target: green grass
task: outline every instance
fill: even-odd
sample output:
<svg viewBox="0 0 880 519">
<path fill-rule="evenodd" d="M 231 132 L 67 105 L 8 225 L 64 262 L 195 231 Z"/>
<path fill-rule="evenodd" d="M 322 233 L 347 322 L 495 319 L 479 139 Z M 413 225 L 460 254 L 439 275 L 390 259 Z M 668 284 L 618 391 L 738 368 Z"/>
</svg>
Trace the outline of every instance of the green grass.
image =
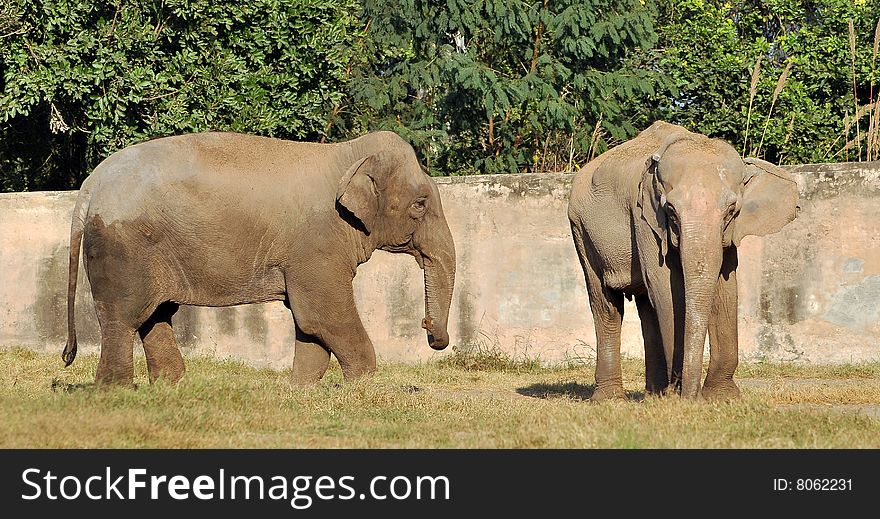
<svg viewBox="0 0 880 519">
<path fill-rule="evenodd" d="M 723 448 L 880 447 L 880 421 L 864 416 L 833 411 L 833 404 L 880 404 L 880 363 L 831 367 L 758 364 L 741 366 L 738 376 L 770 379 L 761 388 L 745 388 L 741 401 L 719 404 L 683 401 L 674 397 L 644 399 L 642 362 L 629 360 L 624 363 L 624 379 L 631 401 L 590 404 L 594 368 L 588 364 L 550 368 L 531 362 L 513 362 L 499 355 L 453 356 L 442 361 L 417 365 L 383 364 L 371 379 L 345 384 L 335 363 L 319 386 L 307 389 L 290 388 L 287 372 L 251 368 L 238 362 L 187 358 L 187 375 L 178 386 L 148 385 L 143 357 L 136 359 L 136 389 L 95 389 L 87 384 L 93 380 L 97 358 L 83 355 L 69 368 L 62 368 L 58 355 L 0 349 L 0 447 L 156 447 L 181 448 L 222 447 L 456 447 L 571 448 L 718 447 Z M 825 378 L 851 381 L 824 386 L 786 386 L 786 378 Z"/>
</svg>

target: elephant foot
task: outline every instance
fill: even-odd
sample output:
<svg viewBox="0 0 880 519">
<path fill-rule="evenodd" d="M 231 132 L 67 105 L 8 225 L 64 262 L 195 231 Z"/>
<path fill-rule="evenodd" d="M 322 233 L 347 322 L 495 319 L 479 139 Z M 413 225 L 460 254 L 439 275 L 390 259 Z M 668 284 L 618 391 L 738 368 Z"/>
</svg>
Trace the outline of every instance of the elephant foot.
<svg viewBox="0 0 880 519">
<path fill-rule="evenodd" d="M 719 402 L 735 400 L 741 398 L 741 393 L 735 382 L 731 379 L 714 383 L 710 382 L 706 383 L 701 390 L 701 397 L 706 400 Z"/>
<path fill-rule="evenodd" d="M 184 376 L 185 372 L 185 368 L 182 364 L 176 365 L 164 366 L 149 372 L 150 384 L 155 384 L 160 380 L 167 385 L 176 386 Z"/>
<path fill-rule="evenodd" d="M 129 379 L 122 377 L 99 376 L 95 380 L 94 387 L 101 390 L 107 390 L 115 388 L 137 389 L 137 385 L 134 383 L 133 378 Z"/>
<path fill-rule="evenodd" d="M 668 386 L 663 388 L 651 387 L 646 387 L 645 391 L 645 395 L 653 397 L 660 398 L 672 393 Z"/>
<path fill-rule="evenodd" d="M 370 378 L 376 373 L 377 369 L 375 366 L 368 366 L 364 367 L 359 367 L 355 368 L 351 367 L 343 367 L 343 379 L 347 382 L 363 379 Z"/>
<path fill-rule="evenodd" d="M 329 361 L 329 354 L 326 359 L 320 359 L 316 362 L 306 361 L 301 357 L 294 360 L 290 381 L 291 386 L 300 388 L 316 386 L 324 375 L 327 369 Z"/>
<path fill-rule="evenodd" d="M 302 388 L 313 387 L 317 385 L 321 377 L 315 375 L 302 373 L 298 373 L 294 371 L 290 378 L 290 385 L 295 388 Z"/>
<path fill-rule="evenodd" d="M 663 396 L 671 391 L 672 386 L 667 382 L 664 376 L 662 381 L 656 381 L 652 380 L 646 382 L 645 393 L 652 396 L 659 397 Z"/>
<path fill-rule="evenodd" d="M 609 400 L 626 400 L 626 394 L 622 386 L 611 386 L 609 387 L 597 387 L 590 398 L 590 401 L 596 403 Z"/>
<path fill-rule="evenodd" d="M 185 374 L 186 370 L 184 361 L 178 349 L 175 346 L 172 350 L 168 350 L 168 355 L 157 356 L 154 351 L 148 352 L 147 358 L 148 374 L 151 385 L 160 380 L 164 383 L 174 386 L 178 384 Z"/>
<path fill-rule="evenodd" d="M 317 385 L 329 367 L 330 357 L 330 352 L 313 338 L 306 335 L 297 327 L 297 339 L 295 347 L 295 352 L 290 382 L 292 387 L 308 387 Z"/>
<path fill-rule="evenodd" d="M 100 388 L 123 387 L 134 388 L 134 382 L 133 369 L 130 368 L 114 369 L 107 368 L 99 364 L 95 380 L 95 386 Z"/>
</svg>

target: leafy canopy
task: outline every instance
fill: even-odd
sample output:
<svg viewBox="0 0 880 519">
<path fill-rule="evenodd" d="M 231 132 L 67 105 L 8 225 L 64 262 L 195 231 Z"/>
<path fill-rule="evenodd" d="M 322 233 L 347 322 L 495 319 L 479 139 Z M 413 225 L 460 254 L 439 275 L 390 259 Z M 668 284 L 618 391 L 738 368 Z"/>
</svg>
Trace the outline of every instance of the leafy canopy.
<svg viewBox="0 0 880 519">
<path fill-rule="evenodd" d="M 597 123 L 615 139 L 625 139 L 636 131 L 626 116 L 626 101 L 629 96 L 653 94 L 660 76 L 632 65 L 627 59 L 635 48 L 650 48 L 656 41 L 650 5 L 641 0 L 561 0 L 555 1 L 453 0 L 443 3 L 421 0 L 363 0 L 363 19 L 367 21 L 365 35 L 360 41 L 346 106 L 335 122 L 352 132 L 381 128 L 398 131 L 419 148 L 432 170 L 455 174 L 508 172 L 570 168 L 585 162 L 602 142 L 594 132 Z"/>
<path fill-rule="evenodd" d="M 0 3 L 0 191 L 75 188 L 100 160 L 130 144 L 158 136 L 209 130 L 229 130 L 303 140 L 344 140 L 378 128 L 397 131 L 416 147 L 433 174 L 499 173 L 574 169 L 658 119 L 679 123 L 692 130 L 727 139 L 744 153 L 783 163 L 877 159 L 880 155 L 880 75 L 878 69 L 880 2 L 869 0 L 392 0 L 144 0 L 6 0 Z"/>
<path fill-rule="evenodd" d="M 866 159 L 870 118 L 878 119 L 880 82 L 876 60 L 877 31 L 880 20 L 880 1 L 857 0 L 657 0 L 660 42 L 642 57 L 650 68 L 658 70 L 671 79 L 675 88 L 658 90 L 655 95 L 633 100 L 641 115 L 637 119 L 639 127 L 660 118 L 683 124 L 692 130 L 727 139 L 746 154 L 763 156 L 774 162 L 790 163 L 831 162 Z M 752 74 L 759 59 L 760 67 L 749 112 Z M 852 20 L 855 55 L 852 54 L 848 21 Z M 853 91 L 853 63 L 855 72 L 856 96 Z M 858 126 L 853 117 L 859 106 Z M 788 78 L 779 81 L 788 66 Z M 873 101 L 874 109 L 865 107 Z"/>
<path fill-rule="evenodd" d="M 17 190 L 75 187 L 102 158 L 127 145 L 158 136 L 209 130 L 239 131 L 296 139 L 318 139 L 326 129 L 328 108 L 342 97 L 349 57 L 348 44 L 357 22 L 355 0 L 150 0 L 136 3 L 113 0 L 6 0 L 0 19 L 0 168 L 0 189 Z"/>
</svg>

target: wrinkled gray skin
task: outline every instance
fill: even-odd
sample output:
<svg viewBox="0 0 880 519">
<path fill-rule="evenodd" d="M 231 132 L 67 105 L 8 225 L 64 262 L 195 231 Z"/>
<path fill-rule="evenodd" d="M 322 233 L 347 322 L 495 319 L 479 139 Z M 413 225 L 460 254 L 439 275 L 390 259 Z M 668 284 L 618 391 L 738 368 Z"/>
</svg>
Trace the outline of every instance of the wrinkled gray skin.
<svg viewBox="0 0 880 519">
<path fill-rule="evenodd" d="M 577 173 L 572 185 L 569 213 L 574 241 L 585 275 L 597 337 L 596 389 L 592 399 L 624 398 L 620 364 L 620 336 L 624 296 L 635 296 L 645 342 L 646 391 L 660 394 L 672 385 L 684 397 L 737 398 L 740 391 L 732 378 L 738 363 L 736 269 L 738 244 L 745 235 L 765 235 L 776 232 L 797 216 L 797 183 L 784 170 L 764 161 L 753 159 L 742 160 L 735 149 L 724 141 L 711 139 L 665 122 L 657 122 L 633 139 L 599 156 Z M 710 363 L 702 390 L 700 381 L 706 332 L 710 342 Z"/>
<path fill-rule="evenodd" d="M 444 349 L 449 341 L 446 328 L 454 282 L 455 250 L 435 182 L 424 173 L 411 146 L 392 132 L 377 132 L 339 144 L 314 144 L 228 133 L 193 134 L 158 139 L 129 147 L 104 160 L 83 184 L 74 209 L 71 232 L 68 314 L 69 338 L 61 357 L 69 366 L 76 354 L 74 307 L 80 240 L 101 330 L 101 354 L 95 382 L 131 385 L 133 378 L 133 343 L 137 334 L 142 339 L 151 382 L 161 377 L 176 383 L 184 373 L 184 363 L 172 331 L 172 317 L 179 305 L 224 306 L 283 300 L 293 313 L 296 332 L 293 384 L 317 383 L 327 369 L 331 352 L 336 356 L 347 380 L 376 371 L 375 351 L 355 307 L 352 283 L 358 265 L 368 260 L 375 249 L 411 254 L 424 269 L 426 317 L 423 321 L 431 348 Z"/>
</svg>

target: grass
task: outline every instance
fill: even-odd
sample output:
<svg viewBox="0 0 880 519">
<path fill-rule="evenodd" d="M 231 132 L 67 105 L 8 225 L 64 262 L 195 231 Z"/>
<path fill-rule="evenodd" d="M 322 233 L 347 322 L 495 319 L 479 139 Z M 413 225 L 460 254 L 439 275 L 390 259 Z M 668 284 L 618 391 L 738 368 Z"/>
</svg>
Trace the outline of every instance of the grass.
<svg viewBox="0 0 880 519">
<path fill-rule="evenodd" d="M 87 385 L 93 379 L 97 358 L 83 355 L 71 368 L 62 368 L 58 356 L 21 350 L 0 350 L 0 447 L 75 448 L 87 447 L 156 448 L 253 447 L 277 448 L 308 447 L 402 448 L 499 447 L 524 448 L 641 448 L 654 447 L 721 448 L 880 447 L 880 422 L 867 416 L 826 410 L 827 404 L 880 404 L 880 363 L 849 366 L 815 366 L 760 364 L 742 365 L 737 375 L 765 379 L 761 387 L 744 387 L 744 397 L 739 402 L 718 404 L 682 401 L 677 398 L 644 398 L 641 361 L 629 360 L 624 363 L 624 379 L 631 401 L 591 404 L 593 366 L 585 365 L 548 368 L 533 362 L 512 362 L 501 355 L 454 355 L 441 361 L 417 365 L 383 364 L 374 378 L 345 384 L 335 363 L 318 387 L 295 390 L 288 385 L 289 373 L 249 367 L 239 362 L 189 358 L 187 375 L 177 387 L 147 384 L 143 357 L 136 359 L 137 388 L 97 390 Z M 807 377 L 848 381 L 821 387 L 785 384 L 786 379 Z"/>
</svg>

